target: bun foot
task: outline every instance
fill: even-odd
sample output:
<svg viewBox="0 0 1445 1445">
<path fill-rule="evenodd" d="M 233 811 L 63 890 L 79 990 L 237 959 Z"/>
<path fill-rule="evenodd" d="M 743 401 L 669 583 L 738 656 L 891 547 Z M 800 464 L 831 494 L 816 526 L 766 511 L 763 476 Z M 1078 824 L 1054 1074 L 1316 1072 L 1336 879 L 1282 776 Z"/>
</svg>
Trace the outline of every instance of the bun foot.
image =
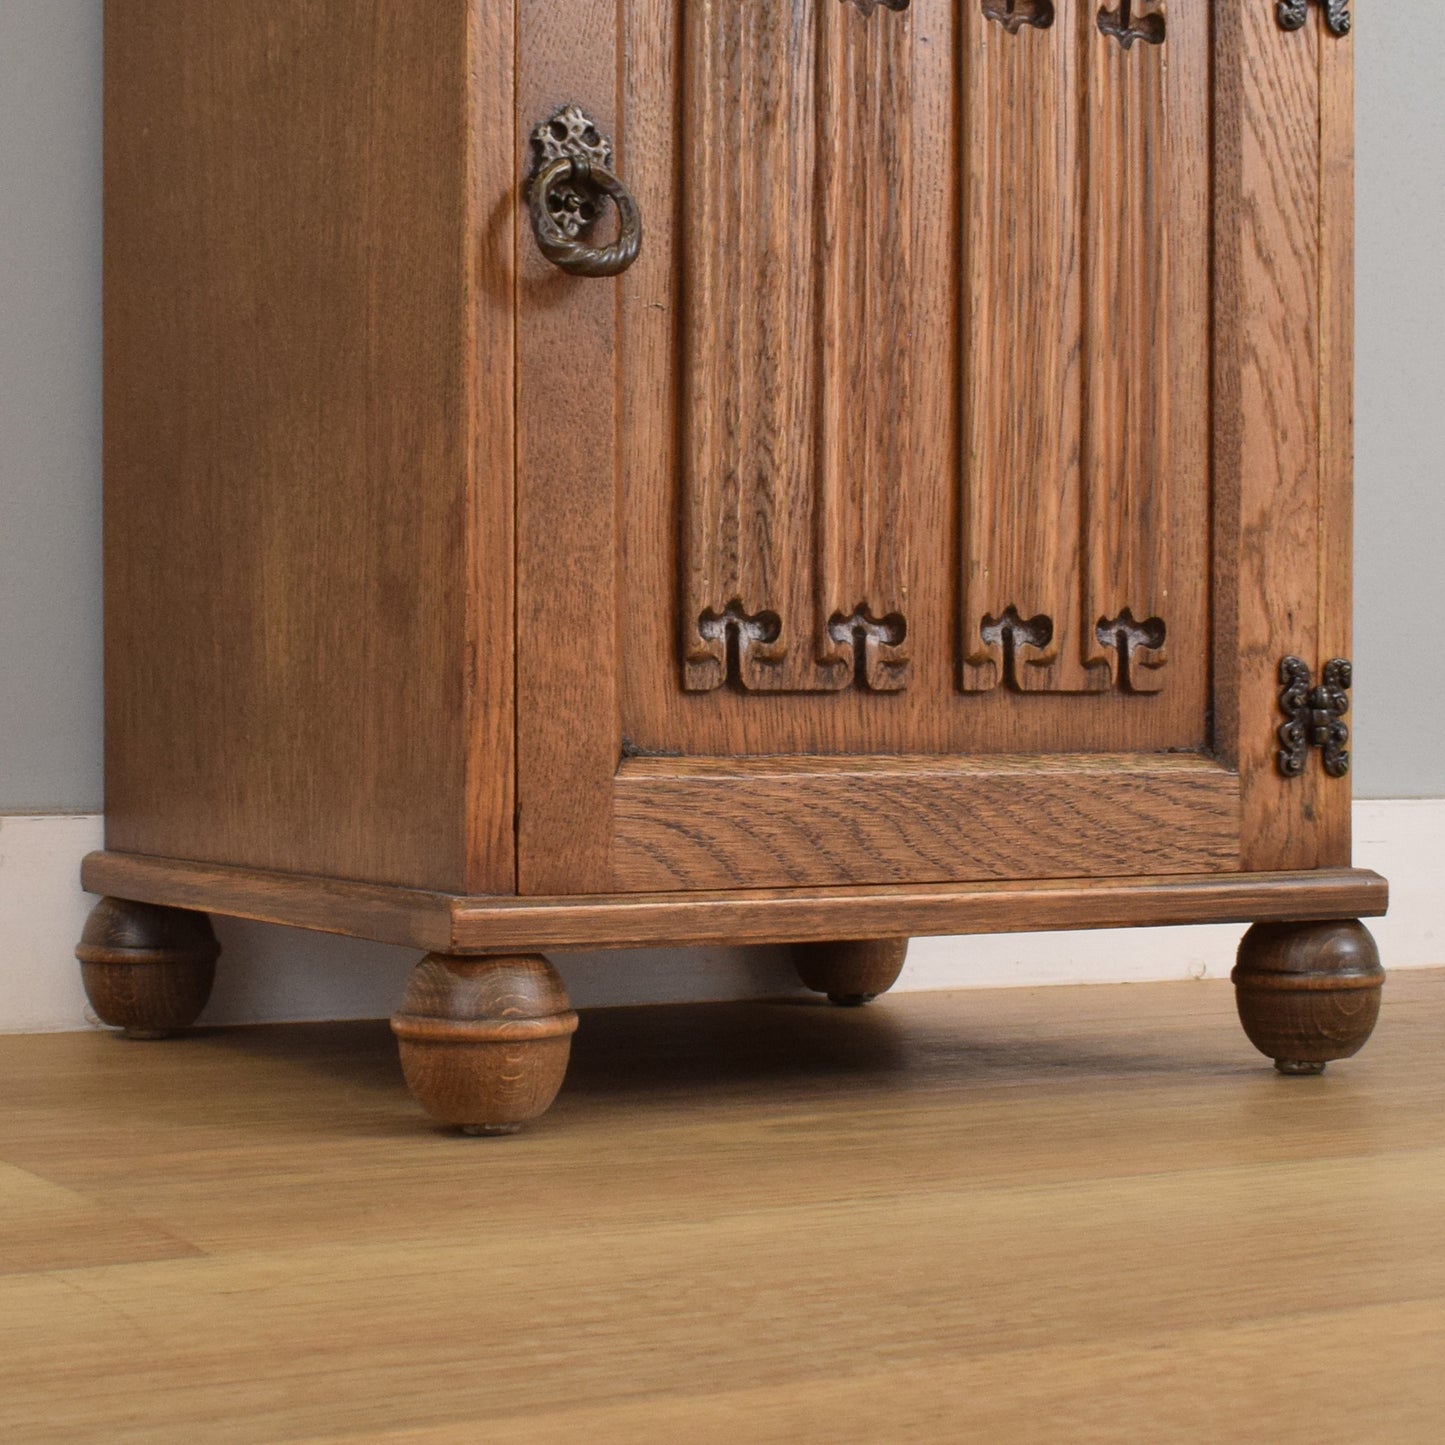
<svg viewBox="0 0 1445 1445">
<path fill-rule="evenodd" d="M 220 947 L 205 914 L 105 897 L 92 909 L 76 952 L 88 1001 L 98 1017 L 134 1040 L 163 1039 L 194 1024 L 210 997 Z"/>
<path fill-rule="evenodd" d="M 1355 1055 L 1369 1039 L 1378 1018 L 1384 974 L 1373 937 L 1359 921 L 1257 924 L 1243 937 L 1233 975 L 1240 1019 L 1251 1042 L 1274 1062 L 1281 1075 L 1321 1075 L 1329 1062 Z"/>
<path fill-rule="evenodd" d="M 1327 1066 L 1326 1062 L 1317 1062 L 1283 1059 L 1276 1059 L 1275 1068 L 1279 1073 L 1289 1076 L 1313 1076 L 1323 1074 Z"/>
<path fill-rule="evenodd" d="M 484 1137 L 510 1135 L 545 1112 L 561 1089 L 578 1016 L 571 1010 L 563 982 L 545 958 L 534 955 L 477 958 L 430 954 L 413 970 L 400 1011 L 390 1021 L 399 1043 L 403 1071 L 413 1096 L 429 1114 L 469 1135 Z"/>
<path fill-rule="evenodd" d="M 792 956 L 795 968 L 804 987 L 827 996 L 834 1004 L 846 1007 L 862 1006 L 890 989 L 900 975 L 910 940 L 904 939 L 848 941 L 792 945 Z"/>
</svg>

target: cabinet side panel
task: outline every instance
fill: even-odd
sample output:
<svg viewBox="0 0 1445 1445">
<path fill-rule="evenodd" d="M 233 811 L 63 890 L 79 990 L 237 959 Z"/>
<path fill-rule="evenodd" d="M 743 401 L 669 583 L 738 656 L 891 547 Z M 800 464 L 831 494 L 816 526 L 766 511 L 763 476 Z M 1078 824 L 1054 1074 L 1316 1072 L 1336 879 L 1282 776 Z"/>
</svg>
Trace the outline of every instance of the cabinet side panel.
<svg viewBox="0 0 1445 1445">
<path fill-rule="evenodd" d="M 1350 793 L 1347 779 L 1327 776 L 1313 748 L 1300 777 L 1283 777 L 1279 768 L 1280 664 L 1287 655 L 1303 659 L 1317 682 L 1330 658 L 1346 655 L 1350 595 L 1349 538 L 1350 192 L 1348 42 L 1333 37 L 1321 22 L 1285 33 L 1270 6 L 1224 6 L 1217 11 L 1216 466 L 1223 495 L 1238 497 L 1237 652 L 1217 658 L 1221 671 L 1237 670 L 1237 694 L 1226 678 L 1219 725 L 1235 729 L 1244 802 L 1242 866 L 1249 869 L 1313 868 L 1348 862 Z"/>
<path fill-rule="evenodd" d="M 1354 45 L 1335 42 L 1320 45 L 1321 268 L 1320 273 L 1320 436 L 1321 496 L 1319 661 L 1352 657 L 1353 586 L 1354 394 Z M 1350 789 L 1347 778 L 1331 788 L 1320 814 L 1321 865 L 1349 865 L 1352 852 Z"/>
<path fill-rule="evenodd" d="M 468 8 L 463 0 L 419 7 L 396 0 L 255 0 L 240 6 L 133 0 L 107 7 L 106 156 L 107 843 L 113 849 L 441 889 L 476 883 L 468 874 L 468 527 L 470 293 L 462 241 L 467 180 Z M 510 767 L 510 737 L 492 736 L 496 769 Z M 507 667 L 506 656 L 482 648 L 477 665 Z"/>
</svg>

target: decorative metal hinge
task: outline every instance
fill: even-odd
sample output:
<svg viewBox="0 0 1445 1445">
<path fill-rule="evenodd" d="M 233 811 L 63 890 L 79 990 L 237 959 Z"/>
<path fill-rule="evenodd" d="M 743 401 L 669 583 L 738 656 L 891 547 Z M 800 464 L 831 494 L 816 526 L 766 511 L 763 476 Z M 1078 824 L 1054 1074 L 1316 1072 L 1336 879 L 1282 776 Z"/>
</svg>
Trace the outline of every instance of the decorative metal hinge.
<svg viewBox="0 0 1445 1445">
<path fill-rule="evenodd" d="M 1320 748 L 1325 774 L 1337 778 L 1347 775 L 1350 765 L 1349 728 L 1342 720 L 1350 707 L 1347 693 L 1352 681 L 1352 664 L 1345 659 L 1335 659 L 1326 664 L 1320 685 L 1312 687 L 1311 669 L 1298 657 L 1287 657 L 1280 662 L 1280 708 L 1288 720 L 1277 730 L 1281 748 L 1277 758 L 1280 772 L 1287 778 L 1299 777 L 1305 770 L 1309 748 Z"/>
<path fill-rule="evenodd" d="M 1316 0 L 1323 8 L 1326 26 L 1335 37 L 1343 37 L 1350 32 L 1352 23 L 1349 8 L 1349 0 Z M 1286 31 L 1297 31 L 1305 25 L 1309 11 L 1309 0 L 1277 0 L 1277 16 L 1279 25 Z"/>
<path fill-rule="evenodd" d="M 902 11 L 908 8 L 911 0 L 850 0 L 864 15 L 870 17 L 880 5 L 895 11 Z M 848 4 L 849 0 L 844 0 Z"/>
</svg>

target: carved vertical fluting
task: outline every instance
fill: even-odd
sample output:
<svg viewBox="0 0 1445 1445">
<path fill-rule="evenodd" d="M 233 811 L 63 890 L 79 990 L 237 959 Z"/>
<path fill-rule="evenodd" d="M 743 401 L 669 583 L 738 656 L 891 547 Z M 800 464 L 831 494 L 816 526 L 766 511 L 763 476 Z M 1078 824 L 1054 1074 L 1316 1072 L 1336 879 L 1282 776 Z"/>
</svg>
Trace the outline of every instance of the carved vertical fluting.
<svg viewBox="0 0 1445 1445">
<path fill-rule="evenodd" d="M 1118 0 L 1065 13 L 1052 25 L 1010 24 L 1022 11 L 985 4 L 972 14 L 966 48 L 966 286 L 964 340 L 963 588 L 961 686 L 971 692 L 1006 685 L 1021 691 L 1092 692 L 1112 687 L 1141 694 L 1161 689 L 1169 613 L 1175 365 L 1171 320 L 1171 215 L 1177 204 L 1171 160 L 1166 10 L 1160 0 Z"/>
<path fill-rule="evenodd" d="M 683 149 L 685 420 L 683 610 L 684 686 L 703 691 L 729 682 L 751 691 L 832 691 L 856 683 L 877 690 L 897 690 L 906 677 L 905 527 L 894 520 L 906 505 L 910 282 L 910 30 L 891 6 L 869 13 L 828 0 L 765 7 L 700 0 L 683 11 L 687 132 Z"/>
<path fill-rule="evenodd" d="M 685 497 L 688 594 L 684 610 L 686 686 L 715 688 L 729 677 L 751 690 L 780 690 L 800 686 L 799 663 L 809 659 L 781 635 L 785 624 L 791 633 L 808 597 L 787 584 L 798 572 L 786 560 L 810 549 L 811 491 L 798 444 L 799 421 L 806 423 L 809 399 L 794 382 L 799 345 L 807 347 L 807 299 L 788 286 L 798 271 L 796 249 L 811 244 L 811 214 L 794 208 L 792 167 L 805 164 L 811 149 L 806 134 L 791 143 L 793 94 L 812 74 L 794 65 L 793 7 L 727 5 L 721 0 L 701 0 L 685 9 L 688 120 L 681 204 L 689 209 L 685 229 L 686 387 Z"/>
<path fill-rule="evenodd" d="M 1099 35 L 1087 36 L 1087 150 L 1085 361 L 1087 402 L 1084 441 L 1086 556 L 1085 644 L 1089 663 L 1106 663 L 1116 684 L 1141 694 L 1162 688 L 1169 603 L 1171 420 L 1169 133 L 1165 66 L 1167 21 L 1162 5 L 1136 2 L 1099 11 Z M 1132 34 L 1147 43 L 1124 44 Z"/>
<path fill-rule="evenodd" d="M 912 157 L 911 30 L 894 17 L 880 15 L 871 23 L 847 7 L 823 4 L 819 12 L 818 199 L 821 276 L 819 320 L 822 452 L 820 472 L 818 603 L 829 658 L 843 661 L 850 675 L 876 691 L 897 690 L 906 677 L 906 628 L 902 592 L 906 564 L 911 404 Z"/>
<path fill-rule="evenodd" d="M 1082 339 L 1084 190 L 1079 26 L 1032 19 L 1015 25 L 1023 10 L 968 4 L 965 44 L 965 163 L 964 466 L 961 515 L 963 560 L 961 686 L 971 692 L 1006 684 L 1024 691 L 1088 691 L 1108 685 L 1107 669 L 1087 665 L 1096 649 L 1083 641 L 1081 572 L 1082 500 L 1080 437 L 1083 400 Z"/>
</svg>

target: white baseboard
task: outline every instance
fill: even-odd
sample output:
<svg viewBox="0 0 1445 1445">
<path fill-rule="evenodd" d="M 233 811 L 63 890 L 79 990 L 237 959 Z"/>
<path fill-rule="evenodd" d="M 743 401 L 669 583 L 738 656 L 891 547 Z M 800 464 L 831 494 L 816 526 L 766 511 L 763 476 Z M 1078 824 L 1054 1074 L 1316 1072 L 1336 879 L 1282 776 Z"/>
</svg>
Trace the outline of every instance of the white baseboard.
<svg viewBox="0 0 1445 1445">
<path fill-rule="evenodd" d="M 77 884 L 80 857 L 101 844 L 101 821 L 96 816 L 0 816 L 0 1033 L 78 1030 L 97 1025 L 87 1009 L 72 952 L 91 902 Z M 918 939 L 914 942 L 899 990 L 1170 980 L 1227 976 L 1241 928 L 1225 926 Z M 224 956 L 206 1023 L 232 1023 L 380 1017 L 392 1011 L 416 952 L 257 924 L 219 920 Z M 1445 966 L 1445 799 L 1360 801 L 1355 804 L 1355 862 L 1383 873 L 1392 883 L 1391 916 L 1372 924 L 1387 968 Z M 566 954 L 557 960 L 575 1002 L 581 1006 L 760 997 L 797 987 L 782 949 L 701 949 Z"/>
</svg>

